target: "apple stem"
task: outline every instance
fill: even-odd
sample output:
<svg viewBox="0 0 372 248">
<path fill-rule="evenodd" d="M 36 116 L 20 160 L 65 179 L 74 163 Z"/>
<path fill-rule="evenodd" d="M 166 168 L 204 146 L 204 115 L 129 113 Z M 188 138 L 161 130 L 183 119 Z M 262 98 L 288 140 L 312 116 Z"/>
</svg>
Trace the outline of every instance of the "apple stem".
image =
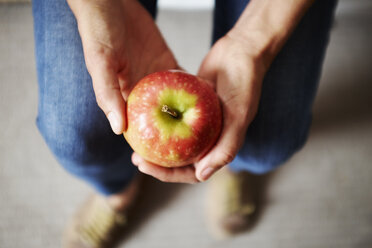
<svg viewBox="0 0 372 248">
<path fill-rule="evenodd" d="M 177 112 L 173 110 L 168 106 L 167 105 L 163 105 L 161 109 L 161 111 L 170 115 L 174 118 L 178 118 L 179 116 Z"/>
</svg>

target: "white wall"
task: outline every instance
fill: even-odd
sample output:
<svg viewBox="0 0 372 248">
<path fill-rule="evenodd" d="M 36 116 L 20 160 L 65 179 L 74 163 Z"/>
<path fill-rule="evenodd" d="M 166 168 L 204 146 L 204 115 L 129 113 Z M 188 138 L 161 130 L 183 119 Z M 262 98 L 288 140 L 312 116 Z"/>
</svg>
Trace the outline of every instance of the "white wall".
<svg viewBox="0 0 372 248">
<path fill-rule="evenodd" d="M 214 4 L 214 0 L 158 0 L 158 4 L 159 8 L 168 9 L 209 9 L 213 8 Z"/>
</svg>

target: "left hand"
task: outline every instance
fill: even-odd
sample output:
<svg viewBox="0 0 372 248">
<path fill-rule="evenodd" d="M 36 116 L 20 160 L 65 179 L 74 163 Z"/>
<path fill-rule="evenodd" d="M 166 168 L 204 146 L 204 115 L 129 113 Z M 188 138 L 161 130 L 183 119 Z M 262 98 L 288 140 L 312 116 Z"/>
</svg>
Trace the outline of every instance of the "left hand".
<svg viewBox="0 0 372 248">
<path fill-rule="evenodd" d="M 222 103 L 223 117 L 223 128 L 220 136 L 214 147 L 199 161 L 192 165 L 176 168 L 166 168 L 147 162 L 135 152 L 132 157 L 132 162 L 137 165 L 140 171 L 146 174 L 152 175 L 162 181 L 169 182 L 176 182 L 193 183 L 206 180 L 216 171 L 231 162 L 235 157 L 244 141 L 247 129 L 256 114 L 260 97 L 262 81 L 267 68 L 264 62 L 263 55 L 256 50 L 253 41 L 250 42 L 231 32 L 219 40 L 212 48 L 203 61 L 199 70 L 198 76 L 209 80 L 215 84 L 215 89 Z"/>
<path fill-rule="evenodd" d="M 109 1 L 95 0 L 67 0 L 75 15 L 78 25 L 79 32 L 82 42 L 87 69 L 92 78 L 93 87 L 98 104 L 105 114 L 110 122 L 113 131 L 117 134 L 122 134 L 126 127 L 126 100 L 130 91 L 138 81 L 146 75 L 158 71 L 178 68 L 177 63 L 171 51 L 168 47 L 149 12 L 145 9 L 139 1 L 135 0 L 113 0 Z"/>
</svg>

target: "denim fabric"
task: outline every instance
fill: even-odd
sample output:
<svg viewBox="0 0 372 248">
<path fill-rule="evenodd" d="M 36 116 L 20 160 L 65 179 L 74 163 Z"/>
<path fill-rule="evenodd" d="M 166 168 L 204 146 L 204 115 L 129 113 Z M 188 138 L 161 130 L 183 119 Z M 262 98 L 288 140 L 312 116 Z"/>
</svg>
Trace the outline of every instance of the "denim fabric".
<svg viewBox="0 0 372 248">
<path fill-rule="evenodd" d="M 105 116 L 96 103 L 90 76 L 87 71 L 84 60 L 82 47 L 75 19 L 65 0 L 33 0 L 33 6 L 35 41 L 35 50 L 39 88 L 39 99 L 37 125 L 48 146 L 59 162 L 67 171 L 91 184 L 98 191 L 106 195 L 115 193 L 123 189 L 133 177 L 137 170 L 131 163 L 130 157 L 132 152 L 122 136 L 114 135 Z M 317 1 L 307 14 L 271 67 L 264 80 L 262 98 L 257 116 L 249 128 L 245 144 L 231 166 L 235 170 L 247 170 L 258 173 L 266 172 L 278 166 L 302 146 L 306 139 L 311 119 L 311 107 L 319 79 L 322 62 L 329 34 L 335 1 L 334 0 Z M 228 0 L 230 1 L 217 0 L 214 18 L 214 41 L 225 34 L 233 25 L 248 1 Z M 154 17 L 156 10 L 156 1 L 144 0 L 142 3 Z"/>
<path fill-rule="evenodd" d="M 316 1 L 305 15 L 288 41 L 273 62 L 264 78 L 261 98 L 257 115 L 249 127 L 246 136 L 245 143 L 230 166 L 231 169 L 236 171 L 245 170 L 258 174 L 267 172 L 282 164 L 304 145 L 307 137 L 311 122 L 311 111 L 319 80 L 324 57 L 337 0 Z M 214 16 L 215 24 L 213 37 L 214 41 L 224 35 L 234 24 L 244 4 L 249 1 L 235 0 L 226 1 L 222 0 L 216 0 L 216 7 Z"/>
<path fill-rule="evenodd" d="M 35 49 L 39 89 L 39 99 L 37 125 L 47 144 L 59 162 L 67 171 L 91 184 L 102 194 L 111 194 L 122 190 L 133 177 L 137 170 L 131 163 L 131 149 L 122 136 L 116 136 L 111 130 L 109 123 L 101 109 L 97 106 L 90 76 L 85 65 L 82 46 L 75 19 L 65 0 L 33 0 Z M 152 15 L 155 15 L 155 2 L 151 0 L 142 2 Z"/>
</svg>

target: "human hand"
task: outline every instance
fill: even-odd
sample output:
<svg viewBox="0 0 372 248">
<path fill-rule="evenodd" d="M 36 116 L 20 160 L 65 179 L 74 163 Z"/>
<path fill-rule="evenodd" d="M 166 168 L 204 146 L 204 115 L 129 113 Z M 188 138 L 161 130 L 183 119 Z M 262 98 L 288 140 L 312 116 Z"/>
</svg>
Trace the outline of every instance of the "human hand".
<svg viewBox="0 0 372 248">
<path fill-rule="evenodd" d="M 218 141 L 212 149 L 199 161 L 193 165 L 177 168 L 169 168 L 161 167 L 146 161 L 137 154 L 133 153 L 132 162 L 143 172 L 151 175 L 163 181 L 170 182 L 180 182 L 193 183 L 206 180 L 215 172 L 219 169 L 232 161 L 236 155 L 244 140 L 246 131 L 250 123 L 253 119 L 257 111 L 261 89 L 261 85 L 267 66 L 264 62 L 262 54 L 260 54 L 253 43 L 241 38 L 238 34 L 231 32 L 216 43 L 212 48 L 202 63 L 198 75 L 201 77 L 209 80 L 214 83 L 216 91 L 220 98 L 222 104 L 223 116 L 223 129 Z"/>
<path fill-rule="evenodd" d="M 137 0 L 118 0 L 106 1 L 92 0 L 88 1 L 76 0 L 69 0 L 68 2 L 77 19 L 79 31 L 82 41 L 86 65 L 92 79 L 97 102 L 100 107 L 104 112 L 109 120 L 113 131 L 117 134 L 122 134 L 126 127 L 125 119 L 125 101 L 130 91 L 136 82 L 144 76 L 153 72 L 158 71 L 177 68 L 177 63 L 173 55 L 167 46 L 151 16 L 142 6 Z"/>
</svg>

